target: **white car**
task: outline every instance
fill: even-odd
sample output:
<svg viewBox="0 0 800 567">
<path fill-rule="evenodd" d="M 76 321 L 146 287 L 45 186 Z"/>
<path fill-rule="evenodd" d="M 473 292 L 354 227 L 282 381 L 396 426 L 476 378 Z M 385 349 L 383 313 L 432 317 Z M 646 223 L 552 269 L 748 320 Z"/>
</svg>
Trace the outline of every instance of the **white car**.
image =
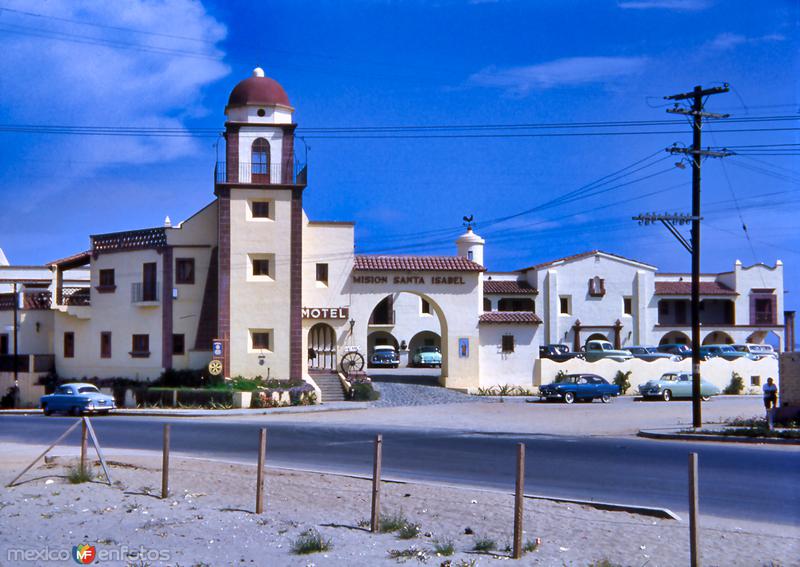
<svg viewBox="0 0 800 567">
<path fill-rule="evenodd" d="M 772 345 L 766 344 L 759 344 L 748 343 L 744 344 L 738 344 L 732 345 L 735 350 L 753 355 L 758 360 L 765 358 L 773 358 L 778 359 L 778 355 L 773 349 Z"/>
</svg>

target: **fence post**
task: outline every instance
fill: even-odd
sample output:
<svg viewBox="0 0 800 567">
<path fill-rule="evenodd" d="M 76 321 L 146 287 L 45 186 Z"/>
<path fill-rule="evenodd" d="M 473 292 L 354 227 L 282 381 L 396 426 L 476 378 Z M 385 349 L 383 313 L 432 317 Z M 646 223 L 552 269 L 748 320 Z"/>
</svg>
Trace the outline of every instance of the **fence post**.
<svg viewBox="0 0 800 567">
<path fill-rule="evenodd" d="M 87 438 L 87 434 L 86 417 L 81 417 L 81 441 L 80 464 L 80 471 L 82 476 L 86 474 L 86 460 L 88 447 Z"/>
<path fill-rule="evenodd" d="M 163 431 L 163 441 L 162 464 L 162 477 L 161 498 L 165 500 L 168 496 L 169 488 L 169 465 L 170 443 L 170 424 L 164 424 Z"/>
<path fill-rule="evenodd" d="M 517 471 L 515 499 L 514 531 L 513 552 L 513 558 L 519 560 L 522 556 L 523 512 L 524 502 L 524 486 L 525 464 L 525 447 L 524 443 L 519 443 L 517 454 Z"/>
<path fill-rule="evenodd" d="M 698 519 L 699 507 L 698 482 L 698 454 L 693 452 L 689 454 L 689 496 L 690 516 L 689 520 L 690 528 L 690 543 L 691 567 L 700 567 L 701 563 L 700 559 Z"/>
<path fill-rule="evenodd" d="M 264 489 L 264 468 L 265 462 L 266 436 L 267 432 L 266 428 L 261 428 L 259 434 L 259 439 L 257 479 L 256 506 L 256 514 L 261 514 L 263 511 Z"/>
<path fill-rule="evenodd" d="M 382 456 L 382 434 L 377 434 L 375 439 L 374 454 L 373 482 L 372 489 L 371 531 L 377 534 L 380 530 L 380 494 L 381 478 Z"/>
</svg>

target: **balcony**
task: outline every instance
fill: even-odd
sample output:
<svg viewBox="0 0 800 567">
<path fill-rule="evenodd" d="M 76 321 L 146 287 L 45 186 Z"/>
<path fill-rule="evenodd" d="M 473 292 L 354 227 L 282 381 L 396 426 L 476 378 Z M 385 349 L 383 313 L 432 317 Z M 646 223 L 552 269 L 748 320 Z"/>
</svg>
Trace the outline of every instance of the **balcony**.
<svg viewBox="0 0 800 567">
<path fill-rule="evenodd" d="M 305 186 L 307 182 L 307 165 L 296 160 L 294 162 L 260 163 L 238 163 L 238 170 L 229 168 L 225 161 L 218 161 L 215 166 L 214 177 L 215 184 L 248 184 L 271 185 L 298 185 Z"/>
<path fill-rule="evenodd" d="M 64 306 L 76 306 L 89 306 L 91 303 L 91 292 L 90 288 L 82 287 L 61 287 L 58 293 L 58 304 Z"/>
<path fill-rule="evenodd" d="M 140 282 L 136 282 L 131 284 L 131 303 L 138 306 L 145 307 L 158 305 L 160 301 L 160 287 L 158 286 L 158 282 L 146 285 Z"/>
<path fill-rule="evenodd" d="M 754 311 L 754 325 L 764 325 L 777 326 L 777 319 L 774 312 L 771 310 L 767 310 L 763 311 Z"/>
</svg>

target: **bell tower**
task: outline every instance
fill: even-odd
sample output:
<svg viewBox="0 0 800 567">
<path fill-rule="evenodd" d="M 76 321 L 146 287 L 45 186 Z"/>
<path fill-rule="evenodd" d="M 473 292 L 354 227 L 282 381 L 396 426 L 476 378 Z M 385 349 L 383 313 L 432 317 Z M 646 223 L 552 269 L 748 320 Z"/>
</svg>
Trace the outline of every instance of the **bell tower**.
<svg viewBox="0 0 800 567">
<path fill-rule="evenodd" d="M 302 277 L 302 197 L 306 182 L 305 164 L 299 164 L 295 158 L 293 108 L 283 87 L 257 67 L 249 77 L 238 83 L 231 92 L 225 111 L 225 160 L 217 163 L 215 169 L 215 191 L 218 201 L 219 264 L 218 301 L 218 334 L 224 345 L 223 362 L 225 376 L 269 376 L 280 379 L 302 378 L 303 370 L 301 303 Z"/>
</svg>

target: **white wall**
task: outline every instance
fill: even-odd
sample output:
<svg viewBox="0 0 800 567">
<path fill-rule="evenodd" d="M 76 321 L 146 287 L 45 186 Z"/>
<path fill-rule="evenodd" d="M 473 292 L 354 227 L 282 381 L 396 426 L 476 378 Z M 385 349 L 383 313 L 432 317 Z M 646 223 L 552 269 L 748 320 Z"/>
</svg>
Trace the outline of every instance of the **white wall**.
<svg viewBox="0 0 800 567">
<path fill-rule="evenodd" d="M 520 386 L 530 389 L 534 384 L 534 363 L 538 356 L 538 351 L 543 333 L 540 325 L 506 325 L 484 324 L 480 326 L 480 387 L 485 388 L 498 385 L 509 385 Z M 502 353 L 502 335 L 514 335 L 515 348 L 513 353 Z"/>
</svg>

